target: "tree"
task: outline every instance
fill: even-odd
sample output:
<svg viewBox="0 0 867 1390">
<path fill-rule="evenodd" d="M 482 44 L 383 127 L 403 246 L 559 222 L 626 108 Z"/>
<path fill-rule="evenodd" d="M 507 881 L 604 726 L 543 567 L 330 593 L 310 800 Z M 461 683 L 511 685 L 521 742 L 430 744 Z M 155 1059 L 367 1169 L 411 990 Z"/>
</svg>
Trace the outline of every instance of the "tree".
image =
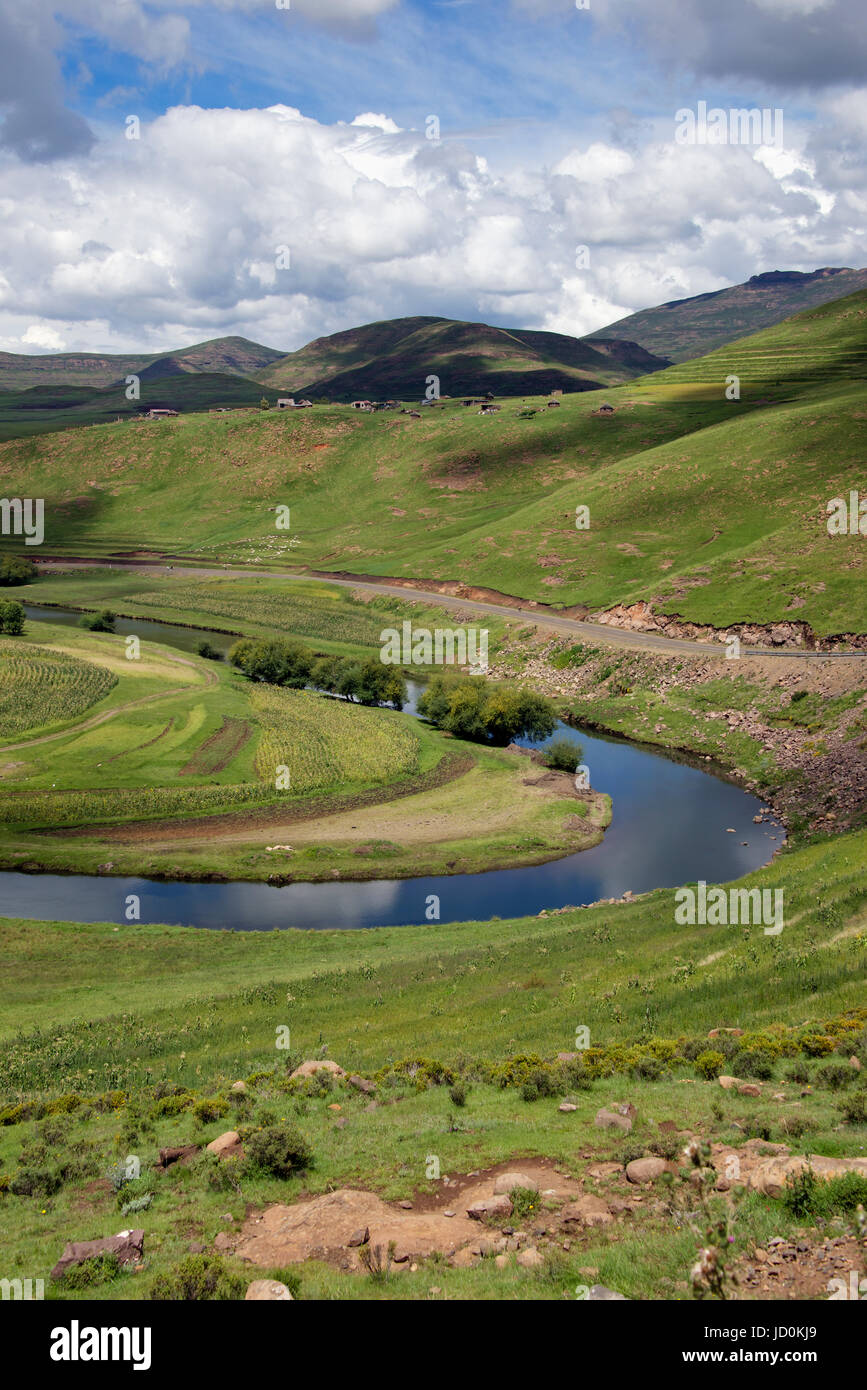
<svg viewBox="0 0 867 1390">
<path fill-rule="evenodd" d="M 80 621 L 80 627 L 95 632 L 115 633 L 116 615 L 110 610 L 106 609 L 95 615 L 85 615 Z"/>
<path fill-rule="evenodd" d="M 13 636 L 20 635 L 24 632 L 25 614 L 23 606 L 16 602 L 1 602 L 0 607 L 0 630 L 4 635 Z"/>
<path fill-rule="evenodd" d="M 267 398 L 263 396 L 260 400 L 259 407 L 261 410 L 265 411 L 270 409 L 270 402 Z"/>
</svg>

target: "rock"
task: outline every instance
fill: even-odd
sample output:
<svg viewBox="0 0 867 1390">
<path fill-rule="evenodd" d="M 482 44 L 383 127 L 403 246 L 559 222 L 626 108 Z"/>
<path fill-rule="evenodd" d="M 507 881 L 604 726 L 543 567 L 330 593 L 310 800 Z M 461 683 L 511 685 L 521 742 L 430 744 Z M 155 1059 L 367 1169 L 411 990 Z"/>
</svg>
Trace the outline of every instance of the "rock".
<svg viewBox="0 0 867 1390">
<path fill-rule="evenodd" d="M 517 1264 L 524 1268 L 537 1268 L 544 1264 L 544 1256 L 534 1247 L 529 1247 L 526 1249 L 518 1252 L 515 1257 Z"/>
<path fill-rule="evenodd" d="M 352 1234 L 348 1242 L 349 1247 L 359 1247 L 369 1242 L 369 1227 L 364 1227 L 357 1230 Z"/>
<path fill-rule="evenodd" d="M 219 1232 L 215 1238 L 213 1244 L 215 1250 L 227 1253 L 234 1250 L 237 1237 L 233 1234 L 228 1232 Z"/>
<path fill-rule="evenodd" d="M 120 1263 L 138 1263 L 143 1257 L 144 1230 L 135 1230 L 123 1231 L 112 1237 L 87 1241 L 68 1243 L 59 1259 L 51 1271 L 51 1279 L 61 1279 L 67 1270 L 101 1254 L 114 1254 Z"/>
<path fill-rule="evenodd" d="M 616 1291 L 598 1284 L 591 1287 L 589 1293 L 589 1301 L 628 1301 L 625 1296 Z"/>
<path fill-rule="evenodd" d="M 629 1162 L 626 1167 L 626 1176 L 630 1182 L 638 1184 L 656 1179 L 666 1171 L 666 1161 L 658 1157 L 646 1157 Z"/>
<path fill-rule="evenodd" d="M 292 1295 L 286 1285 L 278 1281 L 266 1280 L 255 1280 L 248 1286 L 245 1296 L 245 1301 L 293 1301 Z"/>
<path fill-rule="evenodd" d="M 480 1263 L 480 1257 L 466 1247 L 456 1252 L 450 1259 L 449 1264 L 455 1268 L 472 1268 Z"/>
<path fill-rule="evenodd" d="M 507 1253 L 502 1253 L 495 1256 L 494 1263 L 498 1269 L 503 1269 L 508 1267 L 511 1262 L 511 1256 Z"/>
<path fill-rule="evenodd" d="M 494 1195 L 510 1194 L 513 1189 L 519 1188 L 535 1192 L 539 1192 L 539 1186 L 536 1180 L 518 1171 L 512 1171 L 501 1174 L 495 1181 Z"/>
<path fill-rule="evenodd" d="M 720 1075 L 718 1078 L 718 1082 L 721 1087 L 726 1090 L 732 1090 L 737 1088 L 740 1083 L 737 1078 L 726 1075 Z"/>
<path fill-rule="evenodd" d="M 761 1087 L 754 1083 L 740 1083 L 737 1087 L 738 1094 L 745 1096 L 756 1097 L 760 1097 L 762 1093 Z"/>
<path fill-rule="evenodd" d="M 575 1104 L 568 1102 L 562 1102 L 558 1107 L 559 1113 L 573 1113 L 577 1111 L 577 1107 Z"/>
<path fill-rule="evenodd" d="M 592 1194 L 585 1194 L 564 1207 L 561 1212 L 561 1219 L 565 1224 L 576 1223 L 587 1227 L 609 1225 L 614 1219 L 605 1200 Z"/>
<path fill-rule="evenodd" d="M 205 1253 L 207 1248 L 203 1243 L 194 1241 L 189 1244 L 188 1248 L 189 1252 L 194 1254 Z"/>
<path fill-rule="evenodd" d="M 244 1094 L 247 1092 L 247 1088 L 246 1084 L 242 1079 L 232 1084 L 230 1088 L 230 1092 L 238 1094 Z"/>
<path fill-rule="evenodd" d="M 810 1167 L 819 1179 L 823 1181 L 853 1172 L 861 1174 L 867 1179 L 867 1158 L 833 1158 L 814 1154 L 809 1159 L 804 1156 L 789 1156 L 775 1155 L 758 1163 L 746 1178 L 748 1186 L 772 1198 L 779 1198 L 783 1193 L 789 1180 Z"/>
<path fill-rule="evenodd" d="M 632 1129 L 632 1118 L 627 1115 L 623 1115 L 602 1107 L 597 1113 L 594 1121 L 595 1127 L 606 1128 L 615 1128 L 629 1134 Z"/>
<path fill-rule="evenodd" d="M 398 1203 L 399 1207 L 404 1210 L 413 1210 L 413 1203 L 408 1200 L 403 1200 Z"/>
<path fill-rule="evenodd" d="M 207 1150 L 214 1153 L 219 1157 L 223 1157 L 230 1153 L 236 1152 L 240 1142 L 240 1137 L 237 1131 L 232 1130 L 224 1133 L 207 1145 Z"/>
<path fill-rule="evenodd" d="M 502 1194 L 480 1199 L 467 1208 L 467 1215 L 473 1220 L 482 1220 L 488 1217 L 499 1216 L 509 1217 L 512 1213 L 513 1205 L 507 1194 Z"/>
<path fill-rule="evenodd" d="M 856 1071 L 861 1071 L 861 1063 L 858 1057 L 852 1054 L 849 1059 L 849 1066 Z"/>
<path fill-rule="evenodd" d="M 358 1075 L 352 1075 L 348 1077 L 348 1083 L 358 1090 L 367 1095 L 375 1094 L 377 1088 L 375 1083 Z"/>
<path fill-rule="evenodd" d="M 743 1030 L 739 1028 L 721 1027 L 711 1030 L 707 1035 L 710 1040 L 722 1035 L 728 1035 L 734 1037 L 739 1037 L 743 1035 Z"/>
<path fill-rule="evenodd" d="M 185 1146 L 164 1148 L 159 1151 L 159 1157 L 156 1168 L 165 1170 L 177 1162 L 186 1163 L 199 1153 L 199 1145 L 195 1144 L 183 1145 Z"/>
<path fill-rule="evenodd" d="M 342 1078 L 346 1075 L 345 1071 L 333 1061 L 325 1059 L 312 1059 L 303 1061 L 291 1074 L 290 1080 L 309 1077 L 322 1070 L 326 1071 L 337 1077 Z"/>
<path fill-rule="evenodd" d="M 603 1162 L 593 1165 L 587 1170 L 590 1177 L 596 1180 L 605 1180 L 609 1178 L 623 1173 L 623 1164 L 612 1161 L 610 1162 Z"/>
</svg>

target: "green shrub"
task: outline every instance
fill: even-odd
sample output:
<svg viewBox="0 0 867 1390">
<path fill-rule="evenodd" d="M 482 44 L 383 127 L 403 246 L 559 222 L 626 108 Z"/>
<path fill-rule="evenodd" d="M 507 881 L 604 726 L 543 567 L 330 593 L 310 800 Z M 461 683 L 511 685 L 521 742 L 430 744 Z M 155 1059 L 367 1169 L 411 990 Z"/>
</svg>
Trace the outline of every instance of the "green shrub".
<svg viewBox="0 0 867 1390">
<path fill-rule="evenodd" d="M 540 1208 L 540 1197 L 538 1192 L 528 1188 L 516 1187 L 511 1190 L 509 1195 L 513 1205 L 512 1217 L 516 1223 L 521 1224 L 538 1215 Z"/>
<path fill-rule="evenodd" d="M 712 1080 L 718 1077 L 722 1071 L 725 1061 L 725 1057 L 721 1052 L 713 1050 L 705 1050 L 695 1058 L 695 1067 L 698 1073 L 706 1080 Z"/>
<path fill-rule="evenodd" d="M 574 774 L 578 766 L 583 763 L 583 750 L 580 744 L 564 736 L 561 736 L 552 740 L 543 751 L 544 763 L 550 768 Z"/>
<path fill-rule="evenodd" d="M 171 1271 L 157 1277 L 151 1289 L 150 1298 L 156 1301 L 219 1301 L 242 1300 L 245 1296 L 247 1283 L 244 1277 L 228 1269 L 218 1257 L 202 1254 L 192 1254 L 187 1256 Z"/>
<path fill-rule="evenodd" d="M 845 1098 L 838 1106 L 840 1112 L 846 1124 L 861 1126 L 867 1124 L 867 1090 L 858 1090 Z"/>
<path fill-rule="evenodd" d="M 299 1131 L 293 1127 L 277 1125 L 264 1128 L 253 1132 L 245 1142 L 246 1155 L 251 1164 L 278 1178 L 289 1178 L 312 1167 L 313 1157 L 311 1148 Z"/>
<path fill-rule="evenodd" d="M 120 1265 L 117 1255 L 112 1252 L 104 1252 L 83 1261 L 67 1270 L 62 1277 L 61 1281 L 64 1291 L 85 1290 L 110 1282 L 117 1277 L 120 1271 Z"/>
<path fill-rule="evenodd" d="M 452 1103 L 457 1107 L 462 1107 L 465 1105 L 467 1096 L 467 1089 L 464 1083 L 459 1079 L 450 1089 L 449 1093 Z"/>
<path fill-rule="evenodd" d="M 810 1073 L 808 1067 L 802 1062 L 797 1062 L 786 1069 L 785 1076 L 788 1081 L 795 1084 L 806 1085 L 810 1083 Z"/>
<path fill-rule="evenodd" d="M 229 1107 L 228 1102 L 220 1097 L 205 1097 L 195 1102 L 192 1108 L 194 1119 L 201 1123 L 206 1124 L 223 1117 L 228 1113 Z"/>
<path fill-rule="evenodd" d="M 837 1215 L 848 1215 L 854 1213 L 859 1205 L 867 1206 L 867 1176 L 853 1172 L 825 1181 L 819 1179 L 812 1168 L 808 1167 L 801 1172 L 790 1176 L 780 1200 L 786 1210 L 798 1219 L 828 1218 Z"/>
<path fill-rule="evenodd" d="M 745 1050 L 738 1052 L 732 1060 L 732 1064 L 736 1075 L 743 1077 L 765 1080 L 773 1079 L 774 1071 L 773 1063 L 766 1052 Z"/>
<path fill-rule="evenodd" d="M 847 1065 L 840 1063 L 831 1063 L 819 1069 L 816 1074 L 816 1083 L 832 1091 L 839 1091 L 851 1083 L 855 1075 L 854 1070 Z"/>
</svg>

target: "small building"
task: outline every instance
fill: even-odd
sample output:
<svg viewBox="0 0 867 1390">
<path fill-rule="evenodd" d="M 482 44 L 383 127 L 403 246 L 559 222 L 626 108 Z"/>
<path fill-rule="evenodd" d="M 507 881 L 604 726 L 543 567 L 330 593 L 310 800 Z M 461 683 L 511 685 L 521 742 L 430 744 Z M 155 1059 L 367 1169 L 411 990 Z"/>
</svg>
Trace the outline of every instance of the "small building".
<svg viewBox="0 0 867 1390">
<path fill-rule="evenodd" d="M 294 408 L 301 409 L 312 408 L 313 404 L 311 401 L 305 399 L 299 402 L 295 403 Z"/>
<path fill-rule="evenodd" d="M 561 404 L 560 400 L 552 399 L 547 402 L 548 408 L 559 407 Z"/>
<path fill-rule="evenodd" d="M 368 400 L 359 400 L 351 402 L 352 408 L 358 410 L 368 410 L 372 409 L 372 403 Z"/>
<path fill-rule="evenodd" d="M 147 419 L 160 419 L 177 416 L 178 412 L 176 410 L 168 408 L 152 408 L 147 411 Z"/>
<path fill-rule="evenodd" d="M 599 414 L 613 414 L 615 408 L 609 403 L 603 403 L 599 408 Z"/>
<path fill-rule="evenodd" d="M 278 398 L 276 405 L 276 408 L 280 410 L 294 408 L 295 406 L 295 402 L 294 398 Z"/>
</svg>

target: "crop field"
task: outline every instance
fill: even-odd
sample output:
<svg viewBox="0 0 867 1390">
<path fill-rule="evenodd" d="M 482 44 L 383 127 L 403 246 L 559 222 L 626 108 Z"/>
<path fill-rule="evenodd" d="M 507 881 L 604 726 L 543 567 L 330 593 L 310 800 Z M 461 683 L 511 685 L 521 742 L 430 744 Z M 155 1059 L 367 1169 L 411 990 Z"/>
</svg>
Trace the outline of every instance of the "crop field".
<svg viewBox="0 0 867 1390">
<path fill-rule="evenodd" d="M 0 738 L 11 738 L 20 733 L 78 716 L 107 695 L 117 683 L 117 676 L 108 670 L 62 652 L 9 640 L 0 641 Z"/>
<path fill-rule="evenodd" d="M 341 781 L 383 783 L 419 769 L 419 740 L 404 718 L 390 716 L 388 711 L 362 709 L 329 697 L 259 685 L 251 691 L 251 707 L 263 728 L 255 763 L 261 779 L 274 782 L 277 766 L 289 767 L 292 791 L 309 791 Z"/>
<path fill-rule="evenodd" d="M 136 595 L 137 604 L 192 613 L 202 613 L 308 637 L 322 636 L 324 631 L 333 640 L 351 644 L 370 646 L 377 643 L 382 626 L 382 618 L 338 591 L 319 586 L 290 585 L 278 590 L 275 585 L 253 580 L 240 580 L 166 586 L 162 589 Z"/>
</svg>

